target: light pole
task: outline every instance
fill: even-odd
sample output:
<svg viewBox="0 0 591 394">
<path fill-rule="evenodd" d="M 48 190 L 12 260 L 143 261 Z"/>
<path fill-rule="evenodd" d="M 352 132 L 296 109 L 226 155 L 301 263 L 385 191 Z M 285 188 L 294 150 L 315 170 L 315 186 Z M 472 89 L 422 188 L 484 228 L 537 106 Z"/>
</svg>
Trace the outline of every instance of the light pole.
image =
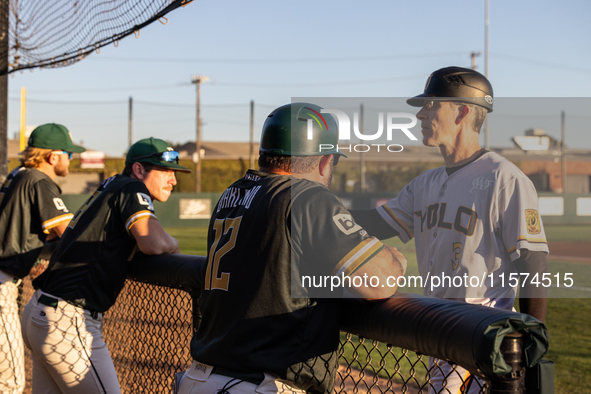
<svg viewBox="0 0 591 394">
<path fill-rule="evenodd" d="M 254 156 L 254 104 L 254 100 L 251 100 L 250 105 L 250 142 L 249 163 L 249 167 L 250 169 L 254 169 Z"/>
<path fill-rule="evenodd" d="M 195 160 L 196 164 L 195 175 L 195 189 L 196 193 L 201 193 L 201 129 L 200 106 L 200 87 L 201 83 L 206 82 L 210 78 L 202 75 L 196 75 L 192 77 L 192 83 L 196 84 L 196 90 L 197 94 L 196 101 L 196 143 Z"/>
<path fill-rule="evenodd" d="M 489 21 L 490 23 L 489 14 L 489 0 L 485 0 L 485 76 L 488 80 L 489 76 Z M 490 151 L 489 136 L 489 119 L 488 115 L 485 119 L 485 149 Z"/>
<path fill-rule="evenodd" d="M 128 149 L 130 148 L 133 143 L 133 119 L 132 115 L 133 105 L 133 100 L 131 96 L 129 98 L 128 123 Z"/>
<path fill-rule="evenodd" d="M 561 168 L 562 180 L 562 194 L 565 194 L 567 191 L 567 173 L 566 140 L 565 117 L 565 111 L 561 111 L 561 150 L 562 156 Z"/>
<path fill-rule="evenodd" d="M 0 183 L 3 183 L 8 173 L 8 149 L 7 145 L 8 133 L 7 129 L 8 127 L 8 74 L 7 74 L 9 62 L 9 34 L 10 29 L 9 24 L 9 1 L 2 1 L 0 4 L 0 53 L 4 55 L 0 57 Z"/>
<path fill-rule="evenodd" d="M 476 65 L 476 57 L 481 55 L 481 52 L 471 52 L 470 57 L 471 55 L 471 66 L 472 70 L 476 70 L 477 66 Z"/>
<path fill-rule="evenodd" d="M 365 154 L 363 151 L 359 153 L 360 155 L 360 190 L 363 194 L 366 190 L 366 167 Z M 359 129 L 362 135 L 364 132 L 364 107 L 362 102 L 360 105 Z"/>
</svg>

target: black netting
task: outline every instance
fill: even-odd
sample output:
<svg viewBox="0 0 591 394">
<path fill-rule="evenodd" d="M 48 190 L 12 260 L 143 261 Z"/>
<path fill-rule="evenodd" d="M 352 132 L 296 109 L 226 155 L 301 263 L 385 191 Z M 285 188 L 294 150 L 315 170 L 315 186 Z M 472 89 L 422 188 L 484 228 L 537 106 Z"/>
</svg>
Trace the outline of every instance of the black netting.
<svg viewBox="0 0 591 394">
<path fill-rule="evenodd" d="M 38 67 L 62 67 L 81 60 L 86 56 L 106 45 L 117 42 L 124 37 L 134 33 L 139 34 L 140 29 L 161 18 L 169 12 L 188 3 L 193 0 L 8 0 L 2 1 L 9 1 L 9 35 L 8 68 L 0 73 L 9 73 L 19 70 Z M 6 53 L 0 53 L 0 58 L 6 58 Z"/>
<path fill-rule="evenodd" d="M 192 301 L 190 295 L 183 291 L 130 281 L 125 286 L 116 303 L 104 316 L 104 336 L 115 365 L 122 393 L 170 393 L 174 374 L 187 369 L 191 363 L 188 344 L 192 334 Z M 395 348 L 386 344 L 342 332 L 338 358 L 339 366 L 336 377 L 334 393 L 450 393 L 445 377 L 436 391 L 430 373 L 441 369 L 441 365 L 430 366 L 429 358 L 406 349 Z M 28 276 L 20 287 L 19 305 L 26 303 L 34 292 Z M 28 349 L 25 349 L 27 386 L 25 393 L 31 393 L 31 373 L 32 365 Z M 485 391 L 481 381 L 474 380 L 469 393 L 481 393 Z M 446 375 L 451 377 L 460 376 L 456 366 L 452 366 Z"/>
</svg>

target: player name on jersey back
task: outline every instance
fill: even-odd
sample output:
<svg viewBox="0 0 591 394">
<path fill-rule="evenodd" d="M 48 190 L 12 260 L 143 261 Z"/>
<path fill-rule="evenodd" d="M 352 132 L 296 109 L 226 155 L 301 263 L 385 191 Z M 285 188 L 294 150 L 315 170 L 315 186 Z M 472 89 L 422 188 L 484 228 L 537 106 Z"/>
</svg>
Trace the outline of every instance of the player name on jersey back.
<svg viewBox="0 0 591 394">
<path fill-rule="evenodd" d="M 250 205 L 256 194 L 261 188 L 261 186 L 256 186 L 250 189 L 245 189 L 234 187 L 229 187 L 222 195 L 218 203 L 217 212 L 223 209 L 228 208 L 234 208 L 238 206 L 244 206 L 246 209 L 250 208 Z"/>
</svg>

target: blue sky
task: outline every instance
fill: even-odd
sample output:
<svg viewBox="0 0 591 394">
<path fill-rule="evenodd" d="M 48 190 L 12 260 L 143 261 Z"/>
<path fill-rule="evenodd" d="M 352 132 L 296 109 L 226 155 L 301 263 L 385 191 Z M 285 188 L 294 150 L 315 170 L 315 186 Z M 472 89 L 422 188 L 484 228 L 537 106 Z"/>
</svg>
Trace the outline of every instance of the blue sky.
<svg viewBox="0 0 591 394">
<path fill-rule="evenodd" d="M 140 38 L 127 37 L 116 47 L 111 45 L 75 64 L 64 68 L 18 72 L 9 79 L 9 137 L 19 129 L 20 87 L 27 88 L 27 123 L 32 126 L 53 121 L 67 125 L 76 141 L 111 155 L 122 155 L 127 149 L 128 97 L 134 98 L 134 140 L 151 136 L 182 143 L 195 139 L 195 85 L 190 83 L 192 75 L 201 74 L 211 77 L 201 88 L 203 131 L 204 141 L 247 141 L 249 137 L 249 101 L 255 100 L 255 137 L 258 141 L 265 117 L 274 107 L 290 102 L 292 97 L 407 97 L 421 93 L 428 75 L 434 70 L 451 65 L 470 67 L 470 52 L 484 52 L 484 0 L 350 1 L 245 2 L 236 0 L 220 2 L 195 0 L 190 4 L 169 14 L 167 26 L 156 22 L 141 31 Z M 489 76 L 497 97 L 577 97 L 587 101 L 591 90 L 590 2 L 584 0 L 550 1 L 546 0 L 530 1 L 491 0 Z M 591 139 L 585 127 L 568 130 L 569 116 L 580 120 L 591 116 L 585 105 L 575 108 L 556 108 L 556 120 L 547 130 L 550 135 L 560 138 L 559 123 L 560 110 L 565 110 L 567 115 L 568 146 L 591 149 Z M 491 130 L 490 142 L 493 147 L 510 146 L 515 130 L 501 129 Z M 483 55 L 477 58 L 478 70 L 484 73 Z M 539 116 L 552 117 L 554 110 L 544 109 Z M 537 114 L 534 108 L 530 114 L 533 123 Z"/>
</svg>

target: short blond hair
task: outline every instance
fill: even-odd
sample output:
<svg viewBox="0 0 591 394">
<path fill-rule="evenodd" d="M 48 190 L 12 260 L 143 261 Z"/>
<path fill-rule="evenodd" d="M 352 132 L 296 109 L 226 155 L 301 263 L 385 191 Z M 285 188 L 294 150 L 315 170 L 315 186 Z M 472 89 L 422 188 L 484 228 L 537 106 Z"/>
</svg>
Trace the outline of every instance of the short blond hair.
<svg viewBox="0 0 591 394">
<path fill-rule="evenodd" d="M 50 156 L 52 152 L 52 149 L 45 149 L 33 147 L 28 146 L 25 150 L 19 153 L 21 165 L 27 167 L 38 168 L 43 162 L 48 161 Z"/>
</svg>

